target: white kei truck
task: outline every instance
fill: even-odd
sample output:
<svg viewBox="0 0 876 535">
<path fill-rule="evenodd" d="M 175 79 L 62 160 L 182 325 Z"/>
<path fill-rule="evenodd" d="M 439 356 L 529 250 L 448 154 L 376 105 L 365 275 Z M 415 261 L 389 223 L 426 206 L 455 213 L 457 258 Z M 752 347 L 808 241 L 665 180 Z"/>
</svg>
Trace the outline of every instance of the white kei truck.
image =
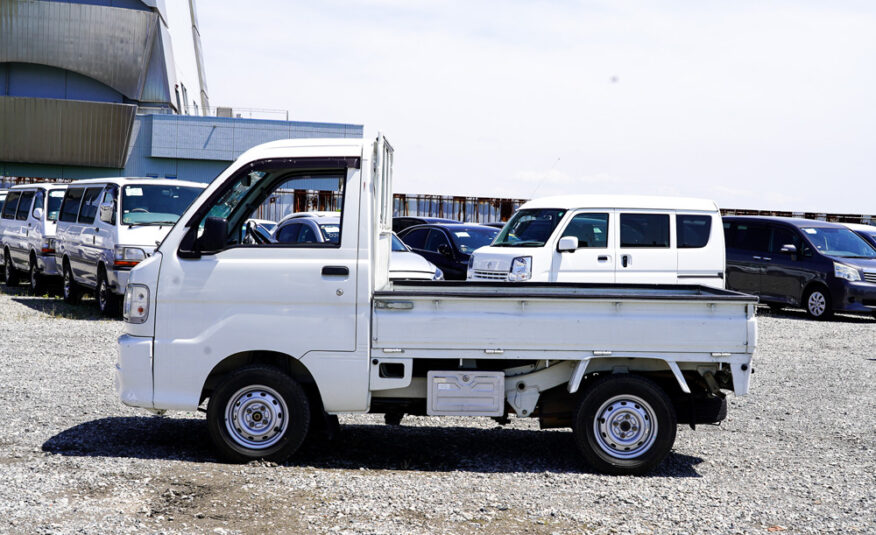
<svg viewBox="0 0 876 535">
<path fill-rule="evenodd" d="M 726 391 L 747 394 L 756 339 L 756 297 L 707 286 L 552 283 L 390 281 L 388 268 L 391 248 L 393 150 L 381 135 L 373 143 L 358 139 L 303 139 L 271 142 L 246 151 L 193 202 L 154 253 L 131 271 L 124 299 L 124 334 L 120 337 L 115 386 L 122 403 L 160 413 L 167 410 L 197 411 L 205 402 L 208 431 L 220 456 L 235 463 L 259 458 L 281 462 L 297 451 L 312 429 L 336 425 L 339 413 L 384 413 L 390 423 L 405 414 L 538 418 L 542 428 L 570 427 L 581 454 L 594 470 L 616 474 L 643 474 L 661 463 L 673 447 L 677 424 L 717 423 L 726 416 Z M 338 243 L 271 243 L 249 235 L 247 222 L 276 191 L 309 190 L 336 204 L 341 221 Z"/>
</svg>

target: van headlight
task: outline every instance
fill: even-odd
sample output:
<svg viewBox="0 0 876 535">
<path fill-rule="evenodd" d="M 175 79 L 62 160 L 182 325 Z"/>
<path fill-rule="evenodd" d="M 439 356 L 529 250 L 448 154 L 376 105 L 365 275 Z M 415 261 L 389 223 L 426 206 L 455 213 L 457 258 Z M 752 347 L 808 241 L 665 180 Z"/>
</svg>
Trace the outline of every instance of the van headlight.
<svg viewBox="0 0 876 535">
<path fill-rule="evenodd" d="M 508 277 L 508 281 L 513 282 L 522 282 L 530 279 L 532 275 L 532 259 L 531 255 L 526 257 L 517 257 L 513 259 Z"/>
<path fill-rule="evenodd" d="M 835 277 L 843 279 L 850 281 L 860 281 L 861 279 L 860 272 L 856 268 L 843 264 L 834 262 L 834 271 Z"/>
<path fill-rule="evenodd" d="M 138 284 L 128 284 L 125 292 L 123 304 L 123 316 L 125 321 L 136 324 L 142 324 L 147 320 L 149 312 L 149 290 L 147 286 Z"/>
</svg>

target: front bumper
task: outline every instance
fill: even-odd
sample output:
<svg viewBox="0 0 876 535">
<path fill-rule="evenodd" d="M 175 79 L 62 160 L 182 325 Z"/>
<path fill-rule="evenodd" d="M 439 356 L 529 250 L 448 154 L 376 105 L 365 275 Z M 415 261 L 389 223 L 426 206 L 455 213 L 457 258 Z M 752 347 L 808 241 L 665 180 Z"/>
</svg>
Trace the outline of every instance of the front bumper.
<svg viewBox="0 0 876 535">
<path fill-rule="evenodd" d="M 153 382 L 152 378 L 153 346 L 153 339 L 149 337 L 136 337 L 125 334 L 118 338 L 118 358 L 115 368 L 114 388 L 123 404 L 130 406 L 150 409 L 153 408 Z"/>
<path fill-rule="evenodd" d="M 838 311 L 871 313 L 876 311 L 876 284 L 864 281 L 848 282 L 850 281 L 836 280 L 832 285 L 832 291 L 833 305 L 834 309 Z"/>
</svg>

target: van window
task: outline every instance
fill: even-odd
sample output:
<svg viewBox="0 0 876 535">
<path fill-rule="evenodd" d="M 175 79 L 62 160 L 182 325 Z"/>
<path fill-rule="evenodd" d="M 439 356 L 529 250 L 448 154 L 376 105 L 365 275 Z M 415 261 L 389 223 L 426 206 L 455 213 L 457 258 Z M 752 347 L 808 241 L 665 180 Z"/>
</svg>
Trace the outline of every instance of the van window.
<svg viewBox="0 0 876 535">
<path fill-rule="evenodd" d="M 78 223 L 93 223 L 97 214 L 100 195 L 103 187 L 97 187 L 93 188 L 88 188 L 85 192 L 79 214 L 78 219 Z"/>
<path fill-rule="evenodd" d="M 36 217 L 34 213 L 37 208 L 43 208 L 45 195 L 44 190 L 39 189 L 35 193 L 34 202 L 32 208 L 32 215 Z"/>
<path fill-rule="evenodd" d="M 776 254 L 781 254 L 782 247 L 786 245 L 794 245 L 801 254 L 801 239 L 798 233 L 786 228 L 775 228 L 773 229 L 770 252 Z"/>
<path fill-rule="evenodd" d="M 678 248 L 701 248 L 706 246 L 709 240 L 711 229 L 712 217 L 707 215 L 698 215 L 680 214 L 676 216 L 677 244 Z"/>
<path fill-rule="evenodd" d="M 579 248 L 606 248 L 608 241 L 608 223 L 609 215 L 606 213 L 585 213 L 575 215 L 563 232 L 562 237 L 572 236 L 578 238 Z"/>
<path fill-rule="evenodd" d="M 620 225 L 621 247 L 658 248 L 670 248 L 670 216 L 666 214 L 640 214 L 620 214 Z"/>
<path fill-rule="evenodd" d="M 734 239 L 734 248 L 755 252 L 769 252 L 770 230 L 766 225 L 754 224 L 740 223 L 736 225 Z"/>
<path fill-rule="evenodd" d="M 298 243 L 302 223 L 291 223 L 281 227 L 274 238 L 281 243 Z"/>
<path fill-rule="evenodd" d="M 60 208 L 66 191 L 57 189 L 48 191 L 48 200 L 46 208 L 46 219 L 50 221 L 57 221 L 59 216 Z"/>
<path fill-rule="evenodd" d="M 67 190 L 60 210 L 59 220 L 63 222 L 75 222 L 78 214 L 81 201 L 84 191 L 82 188 L 72 188 Z"/>
<path fill-rule="evenodd" d="M 34 191 L 23 191 L 21 195 L 16 214 L 16 219 L 23 221 L 27 219 L 28 215 L 33 199 L 34 195 Z"/>
<path fill-rule="evenodd" d="M 21 193 L 17 191 L 13 192 L 10 192 L 7 197 L 3 208 L 2 215 L 2 219 L 14 219 L 16 210 Z"/>
</svg>

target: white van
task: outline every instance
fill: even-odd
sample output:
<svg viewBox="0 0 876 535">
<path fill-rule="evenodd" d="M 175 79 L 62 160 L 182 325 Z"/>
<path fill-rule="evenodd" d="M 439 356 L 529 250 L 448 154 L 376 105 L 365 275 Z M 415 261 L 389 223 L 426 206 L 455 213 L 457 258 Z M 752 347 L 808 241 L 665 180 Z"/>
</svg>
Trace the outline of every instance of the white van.
<svg viewBox="0 0 876 535">
<path fill-rule="evenodd" d="M 129 178 L 79 180 L 69 185 L 60 208 L 58 220 L 56 258 L 63 277 L 63 294 L 66 301 L 72 303 L 79 301 L 83 287 L 94 290 L 99 309 L 109 316 L 117 312 L 120 296 L 124 294 L 129 271 L 141 261 L 151 255 L 156 247 L 167 234 L 180 216 L 205 188 L 205 184 L 169 179 Z"/>
<path fill-rule="evenodd" d="M 724 288 L 725 250 L 720 213 L 716 204 L 708 199 L 636 196 L 581 195 L 542 198 L 525 203 L 506 225 L 490 246 L 478 249 L 470 258 L 467 279 L 476 281 L 694 284 Z"/>
<path fill-rule="evenodd" d="M 0 214 L 0 240 L 6 285 L 15 287 L 19 282 L 21 272 L 27 272 L 31 291 L 38 292 L 45 278 L 59 275 L 55 261 L 55 237 L 58 213 L 67 185 L 46 183 L 15 186 L 8 191 L 7 199 Z"/>
</svg>

